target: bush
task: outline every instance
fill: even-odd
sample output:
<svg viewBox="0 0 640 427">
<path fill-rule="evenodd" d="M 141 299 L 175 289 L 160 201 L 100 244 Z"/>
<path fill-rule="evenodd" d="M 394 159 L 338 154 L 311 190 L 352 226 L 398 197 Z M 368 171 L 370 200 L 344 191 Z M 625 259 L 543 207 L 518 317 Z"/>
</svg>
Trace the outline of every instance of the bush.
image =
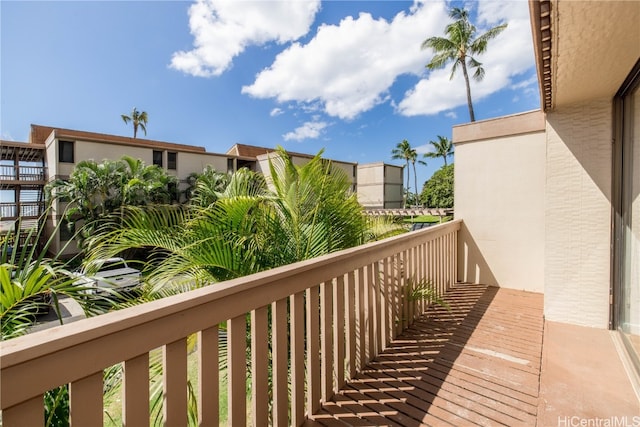
<svg viewBox="0 0 640 427">
<path fill-rule="evenodd" d="M 421 200 L 424 205 L 431 208 L 452 208 L 454 204 L 454 164 L 444 166 L 435 172 L 430 179 L 425 182 L 421 195 Z"/>
</svg>

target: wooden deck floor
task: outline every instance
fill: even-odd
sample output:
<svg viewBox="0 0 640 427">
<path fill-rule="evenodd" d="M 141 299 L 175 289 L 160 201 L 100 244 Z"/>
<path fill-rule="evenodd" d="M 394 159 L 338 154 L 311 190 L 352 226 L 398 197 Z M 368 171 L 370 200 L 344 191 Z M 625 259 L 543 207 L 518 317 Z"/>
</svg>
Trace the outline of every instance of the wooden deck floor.
<svg viewBox="0 0 640 427">
<path fill-rule="evenodd" d="M 445 298 L 450 306 L 450 312 L 443 308 L 433 308 L 397 339 L 362 372 L 309 419 L 308 425 L 407 426 L 468 426 L 475 425 L 536 426 L 543 331 L 543 295 L 539 294 L 477 285 L 457 285 Z"/>
</svg>

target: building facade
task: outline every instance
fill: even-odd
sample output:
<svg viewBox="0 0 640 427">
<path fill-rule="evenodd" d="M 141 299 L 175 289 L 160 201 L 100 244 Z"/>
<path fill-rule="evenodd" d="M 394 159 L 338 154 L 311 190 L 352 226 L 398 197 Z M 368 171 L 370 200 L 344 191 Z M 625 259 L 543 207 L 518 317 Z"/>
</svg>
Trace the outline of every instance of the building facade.
<svg viewBox="0 0 640 427">
<path fill-rule="evenodd" d="M 34 226 L 45 208 L 44 185 L 57 179 L 67 179 L 77 164 L 84 160 L 116 160 L 126 155 L 141 160 L 148 165 L 157 165 L 178 179 L 180 192 L 188 188 L 187 178 L 194 173 L 201 173 L 205 167 L 209 166 L 216 170 L 231 173 L 241 168 L 247 168 L 264 174 L 268 178 L 270 174 L 269 159 L 275 155 L 275 149 L 241 144 L 236 144 L 223 154 L 207 152 L 204 147 L 66 129 L 32 124 L 28 143 L 2 141 L 0 145 L 0 189 L 2 196 L 0 207 L 0 222 L 3 233 L 13 228 L 20 218 L 24 230 Z M 344 171 L 351 183 L 352 191 L 360 192 L 360 184 L 365 191 L 376 191 L 383 195 L 381 200 L 402 200 L 402 168 L 385 164 L 385 170 L 391 170 L 388 177 L 376 177 L 364 172 L 370 169 L 365 165 L 331 159 L 334 166 Z M 52 250 L 65 255 L 77 253 L 78 249 L 74 242 L 67 240 L 70 233 L 56 233 L 51 246 Z M 64 207 L 57 201 L 46 222 L 46 228 L 50 234 L 63 219 Z M 302 165 L 314 156 L 302 153 L 288 152 L 295 164 Z M 398 173 L 400 186 L 396 183 Z M 360 176 L 360 166 L 364 167 Z"/>
<path fill-rule="evenodd" d="M 359 180 L 358 189 L 358 200 L 365 208 L 376 209 L 394 209 L 403 207 L 403 175 L 404 167 L 380 162 L 360 165 L 357 166 L 357 175 Z"/>
<path fill-rule="evenodd" d="M 615 330 L 614 338 L 625 350 L 622 354 L 635 368 L 636 385 L 640 366 L 640 27 L 640 3 L 619 1 L 590 3 L 542 0 L 529 2 L 541 98 L 542 110 L 453 127 L 453 138 L 456 149 L 455 180 L 455 216 L 464 219 L 459 255 L 458 274 L 462 280 L 544 293 L 545 320 Z"/>
</svg>

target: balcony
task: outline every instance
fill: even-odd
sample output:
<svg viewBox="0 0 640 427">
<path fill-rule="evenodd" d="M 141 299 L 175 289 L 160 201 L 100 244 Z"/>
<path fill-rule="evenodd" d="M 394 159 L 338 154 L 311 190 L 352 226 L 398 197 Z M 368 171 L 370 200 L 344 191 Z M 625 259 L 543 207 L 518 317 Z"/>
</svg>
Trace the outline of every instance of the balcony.
<svg viewBox="0 0 640 427">
<path fill-rule="evenodd" d="M 462 221 L 456 221 L 215 285 L 165 299 L 11 340 L 0 344 L 0 402 L 4 427 L 43 425 L 43 393 L 62 384 L 70 384 L 71 423 L 77 426 L 103 425 L 103 369 L 123 363 L 122 419 L 125 426 L 149 425 L 149 353 L 161 347 L 163 358 L 163 412 L 165 426 L 187 426 L 187 337 L 197 333 L 198 379 L 198 425 L 219 425 L 219 339 L 227 340 L 228 425 L 492 425 L 556 425 L 567 417 L 633 417 L 640 409 L 621 365 L 614 360 L 616 354 L 608 332 L 543 322 L 543 294 L 456 283 L 458 232 Z M 417 297 L 416 284 L 429 281 L 448 304 L 448 309 Z"/>
<path fill-rule="evenodd" d="M 0 183 L 7 185 L 17 185 L 21 184 L 40 185 L 46 185 L 46 167 L 42 166 L 7 165 L 0 165 Z"/>
<path fill-rule="evenodd" d="M 27 219 L 35 219 L 39 217 L 44 210 L 45 202 L 31 201 L 28 202 L 24 201 L 22 202 L 12 202 L 0 203 L 0 217 L 4 220 L 11 220 L 20 218 Z"/>
</svg>

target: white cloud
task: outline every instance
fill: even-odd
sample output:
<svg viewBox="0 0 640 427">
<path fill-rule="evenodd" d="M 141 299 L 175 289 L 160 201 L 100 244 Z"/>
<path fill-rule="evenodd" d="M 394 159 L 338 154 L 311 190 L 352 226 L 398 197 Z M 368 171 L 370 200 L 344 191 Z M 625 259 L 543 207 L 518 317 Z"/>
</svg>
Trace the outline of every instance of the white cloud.
<svg viewBox="0 0 640 427">
<path fill-rule="evenodd" d="M 421 155 L 424 154 L 426 154 L 433 151 L 433 146 L 430 144 L 426 144 L 419 146 L 415 147 L 416 152 Z"/>
<path fill-rule="evenodd" d="M 286 133 L 283 137 L 285 141 L 293 140 L 300 141 L 306 139 L 317 139 L 321 134 L 323 129 L 327 127 L 329 123 L 314 120 L 314 121 L 304 123 L 303 125 L 297 128 L 292 132 Z"/>
<path fill-rule="evenodd" d="M 484 65 L 486 76 L 482 82 L 471 81 L 471 90 L 474 103 L 504 88 L 512 86 L 512 79 L 535 66 L 527 2 L 521 0 L 507 2 L 485 1 L 478 2 L 478 32 L 482 33 L 490 27 L 502 22 L 508 22 L 508 28 L 490 42 L 486 54 L 476 57 Z M 461 70 L 459 70 L 450 82 L 450 63 L 445 68 L 431 72 L 426 78 L 420 80 L 413 88 L 406 92 L 405 97 L 398 105 L 397 110 L 405 116 L 432 115 L 466 104 L 466 92 Z"/>
<path fill-rule="evenodd" d="M 453 119 L 456 119 L 458 117 L 456 112 L 452 111 L 450 111 L 445 113 L 445 117 Z"/>
<path fill-rule="evenodd" d="M 537 80 L 537 75 L 534 74 L 533 76 L 528 79 L 515 83 L 510 86 L 510 89 L 514 90 L 530 88 L 531 87 L 537 88 L 538 78 Z"/>
<path fill-rule="evenodd" d="M 253 84 L 242 88 L 242 92 L 258 98 L 274 98 L 280 102 L 292 101 L 304 104 L 320 105 L 327 115 L 350 119 L 390 99 L 388 92 L 396 77 L 402 74 L 421 75 L 431 53 L 420 50 L 420 44 L 427 37 L 441 33 L 447 18 L 446 4 L 442 1 L 424 3 L 417 1 L 408 13 L 400 12 L 390 22 L 384 19 L 374 19 L 369 13 L 362 13 L 357 17 L 346 17 L 337 25 L 321 25 L 314 38 L 306 44 L 294 43 L 276 57 L 272 65 L 258 74 Z"/>
<path fill-rule="evenodd" d="M 283 43 L 295 40 L 307 33 L 320 7 L 320 0 L 248 1 L 213 0 L 199 0 L 189 8 L 189 24 L 191 32 L 195 39 L 193 50 L 174 52 L 170 67 L 195 76 L 207 77 L 220 75 L 231 66 L 233 58 L 243 52 L 245 48 L 251 45 L 260 45 L 272 41 Z"/>
<path fill-rule="evenodd" d="M 281 109 L 279 108 L 275 108 L 271 110 L 270 115 L 272 117 L 278 116 L 284 113 L 285 112 Z"/>
<path fill-rule="evenodd" d="M 8 132 L 2 132 L 1 137 L 2 140 L 11 141 L 15 141 L 15 140 L 12 135 Z"/>
</svg>

